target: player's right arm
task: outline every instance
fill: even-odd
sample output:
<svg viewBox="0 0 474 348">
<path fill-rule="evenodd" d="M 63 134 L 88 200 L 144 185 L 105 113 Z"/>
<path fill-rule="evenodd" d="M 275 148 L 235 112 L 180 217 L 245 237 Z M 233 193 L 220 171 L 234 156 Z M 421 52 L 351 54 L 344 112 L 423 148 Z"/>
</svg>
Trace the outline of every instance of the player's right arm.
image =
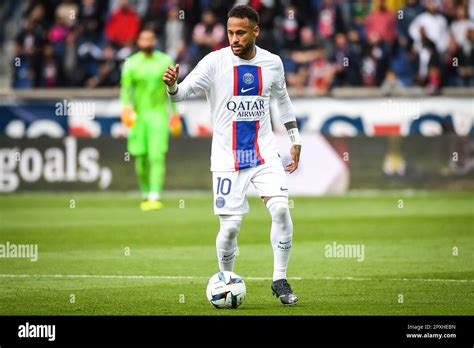
<svg viewBox="0 0 474 348">
<path fill-rule="evenodd" d="M 163 76 L 163 80 L 167 86 L 167 91 L 172 101 L 177 102 L 185 100 L 191 95 L 195 94 L 200 90 L 206 91 L 209 90 L 213 82 L 213 76 L 214 66 L 212 62 L 212 57 L 213 53 L 210 53 L 200 61 L 196 67 L 191 71 L 183 81 L 179 85 L 177 82 L 179 75 L 179 64 L 173 66 L 169 65 Z"/>
<path fill-rule="evenodd" d="M 130 67 L 129 60 L 124 65 L 122 72 L 120 84 L 121 86 L 120 95 L 120 99 L 122 107 L 121 116 L 122 123 L 127 127 L 133 127 L 135 120 L 136 116 L 132 106 L 133 81 L 132 76 L 132 71 Z"/>
</svg>

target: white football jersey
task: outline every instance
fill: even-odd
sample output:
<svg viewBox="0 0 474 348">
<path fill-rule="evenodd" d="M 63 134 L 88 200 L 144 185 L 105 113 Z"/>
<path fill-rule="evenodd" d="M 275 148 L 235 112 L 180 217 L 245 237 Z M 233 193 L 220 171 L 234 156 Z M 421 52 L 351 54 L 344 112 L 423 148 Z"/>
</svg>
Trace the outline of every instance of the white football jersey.
<svg viewBox="0 0 474 348">
<path fill-rule="evenodd" d="M 170 95 L 171 101 L 178 102 L 184 100 L 189 96 L 203 89 L 210 104 L 213 126 L 213 134 L 211 160 L 211 171 L 235 171 L 260 165 L 264 163 L 279 160 L 279 155 L 274 135 L 272 131 L 270 112 L 270 97 L 274 96 L 279 107 L 281 123 L 286 123 L 295 120 L 293 108 L 286 89 L 283 65 L 279 56 L 275 55 L 264 49 L 256 47 L 256 54 L 252 60 L 245 60 L 234 55 L 230 47 L 212 52 L 203 58 L 178 87 L 176 95 Z"/>
</svg>

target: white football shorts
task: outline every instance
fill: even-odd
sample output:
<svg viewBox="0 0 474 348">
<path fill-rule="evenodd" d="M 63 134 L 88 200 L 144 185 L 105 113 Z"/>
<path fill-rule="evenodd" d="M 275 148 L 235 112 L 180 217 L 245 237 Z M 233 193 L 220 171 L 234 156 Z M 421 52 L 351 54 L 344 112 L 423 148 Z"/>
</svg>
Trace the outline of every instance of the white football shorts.
<svg viewBox="0 0 474 348">
<path fill-rule="evenodd" d="M 219 171 L 213 172 L 214 211 L 215 215 L 242 215 L 248 213 L 249 209 L 247 194 L 250 183 L 255 187 L 260 197 L 266 196 L 271 197 L 276 196 L 280 196 L 288 198 L 288 189 L 286 175 L 283 165 L 279 159 L 270 163 L 265 163 L 261 165 L 233 172 L 229 171 Z"/>
</svg>

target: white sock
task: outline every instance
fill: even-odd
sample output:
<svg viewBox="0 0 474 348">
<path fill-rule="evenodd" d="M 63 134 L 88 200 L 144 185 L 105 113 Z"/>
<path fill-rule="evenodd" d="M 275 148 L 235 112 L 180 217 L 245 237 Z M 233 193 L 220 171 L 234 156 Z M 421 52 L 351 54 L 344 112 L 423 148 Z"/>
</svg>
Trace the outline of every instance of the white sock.
<svg viewBox="0 0 474 348">
<path fill-rule="evenodd" d="M 280 279 L 286 279 L 286 272 L 292 245 L 293 225 L 289 211 L 288 200 L 286 197 L 272 197 L 266 204 L 272 218 L 272 222 L 270 238 L 273 250 L 274 260 L 274 264 L 273 281 Z"/>
<path fill-rule="evenodd" d="M 218 263 L 220 271 L 233 271 L 237 248 L 237 235 L 240 229 L 242 219 L 242 215 L 219 215 L 220 221 L 220 229 L 216 239 L 216 244 Z"/>
<path fill-rule="evenodd" d="M 150 192 L 148 195 L 147 199 L 149 200 L 153 200 L 156 201 L 160 199 L 160 196 L 158 192 Z"/>
</svg>

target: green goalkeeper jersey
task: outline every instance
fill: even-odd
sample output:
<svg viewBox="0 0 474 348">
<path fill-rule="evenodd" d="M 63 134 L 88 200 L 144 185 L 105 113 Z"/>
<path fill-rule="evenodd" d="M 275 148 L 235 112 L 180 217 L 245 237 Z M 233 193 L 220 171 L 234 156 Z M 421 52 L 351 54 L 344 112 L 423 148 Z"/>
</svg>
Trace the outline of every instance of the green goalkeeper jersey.
<svg viewBox="0 0 474 348">
<path fill-rule="evenodd" d="M 175 113 L 176 109 L 175 105 L 169 101 L 166 91 L 166 86 L 162 78 L 163 75 L 169 65 L 174 65 L 173 60 L 165 53 L 158 51 L 154 51 L 152 55 L 148 57 L 142 52 L 138 52 L 129 57 L 124 65 L 121 78 L 121 90 L 120 97 L 122 106 L 132 106 L 136 113 L 138 118 L 146 117 L 147 115 L 159 113 L 163 117 L 168 118 L 169 113 Z M 172 110 L 167 110 L 168 106 Z"/>
</svg>

